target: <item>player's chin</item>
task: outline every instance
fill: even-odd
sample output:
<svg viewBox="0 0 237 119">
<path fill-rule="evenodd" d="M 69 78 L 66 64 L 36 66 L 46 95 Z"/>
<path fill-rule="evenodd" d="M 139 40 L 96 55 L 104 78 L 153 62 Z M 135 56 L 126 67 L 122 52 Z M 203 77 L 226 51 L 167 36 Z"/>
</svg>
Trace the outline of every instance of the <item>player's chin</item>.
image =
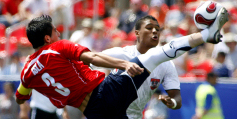
<svg viewBox="0 0 237 119">
<path fill-rule="evenodd" d="M 151 45 L 155 46 L 154 47 L 158 45 L 159 41 L 160 40 L 155 40 L 151 39 Z"/>
<path fill-rule="evenodd" d="M 150 44 L 149 47 L 152 48 L 156 47 L 158 45 L 156 44 Z"/>
</svg>

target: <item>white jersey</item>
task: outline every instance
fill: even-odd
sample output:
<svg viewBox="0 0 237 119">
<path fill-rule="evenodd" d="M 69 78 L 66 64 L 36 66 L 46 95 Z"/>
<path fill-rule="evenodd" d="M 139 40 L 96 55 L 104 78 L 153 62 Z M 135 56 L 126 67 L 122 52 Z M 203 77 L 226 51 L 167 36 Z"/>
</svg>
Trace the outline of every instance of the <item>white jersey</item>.
<svg viewBox="0 0 237 119">
<path fill-rule="evenodd" d="M 57 108 L 57 107 L 54 106 L 48 98 L 37 91 L 33 89 L 32 92 L 31 100 L 30 105 L 31 108 L 38 108 L 42 110 L 47 112 L 52 113 L 56 112 Z"/>
<path fill-rule="evenodd" d="M 138 93 L 138 98 L 133 102 L 132 102 L 127 110 L 127 114 L 130 119 L 142 119 L 142 112 L 146 104 L 151 98 L 151 97 L 160 84 L 161 82 L 165 90 L 176 89 L 180 90 L 180 83 L 179 81 L 177 72 L 174 65 L 172 61 L 168 61 L 162 63 L 153 70 L 153 71 L 138 90 L 137 95 Z M 123 48 L 119 47 L 117 47 L 109 49 L 102 51 L 102 53 L 117 58 L 125 60 L 130 60 L 134 58 L 139 55 L 140 55 L 135 45 L 131 46 L 127 46 Z"/>
</svg>

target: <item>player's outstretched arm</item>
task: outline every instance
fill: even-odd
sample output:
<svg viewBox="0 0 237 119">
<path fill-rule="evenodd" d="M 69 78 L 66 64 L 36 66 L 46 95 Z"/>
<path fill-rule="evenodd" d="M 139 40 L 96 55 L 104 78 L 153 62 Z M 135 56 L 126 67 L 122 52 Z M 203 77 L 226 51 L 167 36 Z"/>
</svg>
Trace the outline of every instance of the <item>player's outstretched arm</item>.
<svg viewBox="0 0 237 119">
<path fill-rule="evenodd" d="M 22 84 L 21 82 L 17 90 L 15 96 L 16 94 L 16 99 L 15 99 L 18 104 L 21 104 L 26 103 L 24 102 L 30 98 L 32 89 L 25 88 Z M 29 58 L 30 55 L 28 55 L 25 60 L 24 65 L 28 62 Z"/>
<path fill-rule="evenodd" d="M 128 61 L 115 58 L 109 56 L 102 53 L 88 52 L 83 52 L 80 57 L 80 60 L 84 62 L 86 64 L 90 64 L 90 63 L 96 66 L 108 68 L 115 68 L 119 69 L 126 70 L 129 75 L 133 77 L 133 76 L 138 75 L 142 73 L 144 69 L 139 67 L 136 63 L 133 63 Z"/>
</svg>

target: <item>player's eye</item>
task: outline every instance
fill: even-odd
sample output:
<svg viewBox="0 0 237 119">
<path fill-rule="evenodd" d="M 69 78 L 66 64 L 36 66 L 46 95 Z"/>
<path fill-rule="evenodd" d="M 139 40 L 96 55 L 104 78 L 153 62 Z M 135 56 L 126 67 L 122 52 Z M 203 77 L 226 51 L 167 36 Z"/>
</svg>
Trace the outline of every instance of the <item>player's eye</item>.
<svg viewBox="0 0 237 119">
<path fill-rule="evenodd" d="M 145 29 L 152 30 L 152 27 L 145 27 L 147 28 Z"/>
<path fill-rule="evenodd" d="M 159 26 L 157 26 L 154 28 L 158 31 L 160 31 L 161 30 Z"/>
</svg>

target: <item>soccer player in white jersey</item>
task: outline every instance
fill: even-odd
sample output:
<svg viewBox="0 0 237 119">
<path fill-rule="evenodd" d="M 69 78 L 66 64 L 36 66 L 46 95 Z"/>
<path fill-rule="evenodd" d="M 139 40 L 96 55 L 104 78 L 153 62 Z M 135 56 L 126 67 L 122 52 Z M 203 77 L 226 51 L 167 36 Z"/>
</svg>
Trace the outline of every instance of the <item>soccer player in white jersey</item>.
<svg viewBox="0 0 237 119">
<path fill-rule="evenodd" d="M 172 109 L 177 109 L 181 108 L 182 104 L 182 99 L 180 93 L 180 83 L 179 81 L 177 72 L 174 65 L 172 61 L 166 61 L 168 62 L 164 62 L 159 65 L 152 71 L 150 75 L 144 82 L 138 90 L 137 92 L 138 98 L 134 101 L 131 103 L 126 112 L 129 119 L 142 119 L 142 112 L 146 104 L 150 99 L 152 95 L 161 83 L 168 94 L 169 95 L 160 95 L 159 98 L 166 106 Z M 135 27 L 135 33 L 137 38 L 137 42 L 136 45 L 131 46 L 127 46 L 123 48 L 119 47 L 116 47 L 102 51 L 104 54 L 117 58 L 125 60 L 129 60 L 128 61 L 141 54 L 145 54 L 149 49 L 157 46 L 159 42 L 159 38 L 161 30 L 157 20 L 153 17 L 148 15 L 143 17 L 136 22 Z M 152 38 L 152 40 L 150 37 L 146 37 L 150 32 L 154 28 L 155 28 L 157 32 Z M 92 65 L 93 70 L 94 69 L 98 69 L 99 68 Z M 180 38 L 183 39 L 187 39 L 184 37 Z"/>
<path fill-rule="evenodd" d="M 173 109 L 177 109 L 181 108 L 182 102 L 180 101 L 182 101 L 180 93 L 180 83 L 179 81 L 177 72 L 174 65 L 172 61 L 168 61 L 162 63 L 153 70 L 150 75 L 144 82 L 138 90 L 137 95 L 138 93 L 138 98 L 132 103 L 130 105 L 127 110 L 127 114 L 130 119 L 142 119 L 142 112 L 146 104 L 150 99 L 153 94 L 161 83 L 168 94 L 168 96 L 164 95 L 160 96 L 160 100 L 162 100 L 167 106 L 168 107 Z M 122 48 L 120 47 L 116 47 L 102 51 L 104 54 L 117 58 L 125 60 L 130 60 L 141 54 L 142 54 L 146 53 L 149 49 L 157 46 L 159 42 L 159 36 L 161 31 L 159 25 L 157 21 L 154 17 L 148 15 L 138 20 L 135 25 L 137 40 L 136 45 L 128 46 Z M 143 38 L 139 38 L 141 33 L 140 32 L 146 33 L 143 31 L 146 29 L 152 29 L 153 26 L 150 24 L 157 24 L 156 28 L 158 32 L 158 35 L 153 39 L 148 38 L 150 37 Z M 177 104 L 174 108 L 168 105 L 173 100 L 175 100 Z M 91 66 L 95 69 L 97 67 Z"/>
</svg>

